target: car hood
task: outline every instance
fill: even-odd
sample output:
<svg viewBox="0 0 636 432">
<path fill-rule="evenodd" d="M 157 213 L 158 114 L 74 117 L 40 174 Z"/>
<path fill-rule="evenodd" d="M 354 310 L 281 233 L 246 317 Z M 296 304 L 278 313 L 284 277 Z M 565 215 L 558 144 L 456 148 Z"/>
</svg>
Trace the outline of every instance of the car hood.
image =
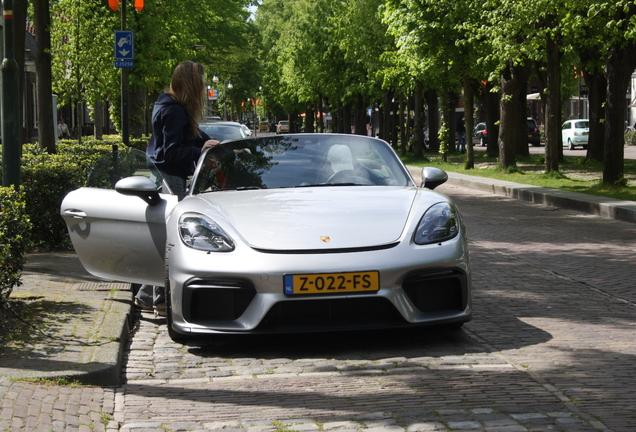
<svg viewBox="0 0 636 432">
<path fill-rule="evenodd" d="M 309 250 L 372 247 L 389 244 L 399 240 L 407 224 L 413 203 L 421 189 L 397 187 L 329 187 L 215 192 L 198 196 L 213 206 L 212 213 L 219 212 L 251 247 L 270 250 Z M 431 204 L 440 201 L 440 197 L 433 193 Z"/>
</svg>

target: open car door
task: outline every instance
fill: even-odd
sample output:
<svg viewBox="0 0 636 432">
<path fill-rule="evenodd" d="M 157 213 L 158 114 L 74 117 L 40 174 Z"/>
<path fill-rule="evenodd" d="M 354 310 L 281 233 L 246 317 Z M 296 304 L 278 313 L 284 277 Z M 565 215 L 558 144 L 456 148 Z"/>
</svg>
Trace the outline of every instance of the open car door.
<svg viewBox="0 0 636 432">
<path fill-rule="evenodd" d="M 126 149 L 103 158 L 89 176 L 86 186 L 71 192 L 64 199 L 61 206 L 61 214 L 67 225 L 72 243 L 82 264 L 89 273 L 106 280 L 163 286 L 164 282 L 164 258 L 166 242 L 166 219 L 178 201 L 177 196 L 169 194 L 160 194 L 152 204 L 137 196 L 125 195 L 113 189 L 115 183 L 121 178 L 133 176 L 137 179 L 144 177 L 154 183 L 154 192 L 160 192 L 163 180 L 158 170 L 146 158 L 145 153 L 134 149 Z M 153 185 L 146 179 L 144 184 L 152 190 Z"/>
</svg>

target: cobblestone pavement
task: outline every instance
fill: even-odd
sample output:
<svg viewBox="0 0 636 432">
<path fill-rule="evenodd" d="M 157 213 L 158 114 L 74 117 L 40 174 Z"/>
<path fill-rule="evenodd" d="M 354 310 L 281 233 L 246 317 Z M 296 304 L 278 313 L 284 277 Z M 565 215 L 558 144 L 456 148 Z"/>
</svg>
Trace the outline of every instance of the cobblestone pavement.
<svg viewBox="0 0 636 432">
<path fill-rule="evenodd" d="M 471 242 L 474 297 L 474 319 L 458 331 L 430 329 L 352 334 L 224 338 L 199 348 L 176 345 L 169 339 L 164 321 L 138 311 L 136 328 L 127 348 L 121 386 L 114 389 L 84 386 L 48 386 L 22 382 L 0 384 L 0 394 L 6 394 L 0 408 L 0 430 L 110 431 L 221 431 L 226 432 L 359 431 L 374 432 L 465 431 L 515 432 L 520 431 L 636 431 L 636 374 L 634 356 L 636 349 L 636 288 L 632 282 L 636 245 L 636 225 L 511 200 L 472 190 L 445 185 L 439 189 L 453 196 L 464 216 Z"/>
</svg>

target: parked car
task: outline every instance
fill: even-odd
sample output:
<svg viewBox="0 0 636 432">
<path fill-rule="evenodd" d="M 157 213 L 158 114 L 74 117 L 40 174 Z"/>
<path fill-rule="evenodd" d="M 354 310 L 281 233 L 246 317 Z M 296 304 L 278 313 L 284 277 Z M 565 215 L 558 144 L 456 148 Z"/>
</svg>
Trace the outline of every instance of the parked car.
<svg viewBox="0 0 636 432">
<path fill-rule="evenodd" d="M 264 120 L 266 121 L 260 121 L 259 124 L 259 131 L 263 132 L 267 132 L 269 128 L 269 124 L 268 121 Z"/>
<path fill-rule="evenodd" d="M 222 142 L 230 140 L 242 139 L 247 136 L 241 124 L 236 122 L 217 121 L 215 122 L 199 124 L 199 128 L 209 136 Z"/>
<path fill-rule="evenodd" d="M 533 146 L 539 146 L 541 138 L 540 129 L 533 118 L 527 118 L 528 138 L 528 142 Z"/>
<path fill-rule="evenodd" d="M 246 136 L 251 136 L 253 132 L 252 131 L 247 125 L 243 124 L 241 124 L 241 126 Z"/>
<path fill-rule="evenodd" d="M 564 122 L 562 126 L 562 136 L 563 146 L 568 148 L 570 150 L 574 150 L 576 146 L 580 146 L 585 149 L 587 149 L 589 137 L 589 119 L 572 119 Z"/>
<path fill-rule="evenodd" d="M 487 134 L 486 123 L 481 122 L 477 124 L 473 129 L 472 138 L 473 136 L 473 144 L 479 143 L 482 147 L 487 145 Z"/>
<path fill-rule="evenodd" d="M 290 130 L 289 125 L 289 121 L 283 120 L 281 121 L 279 121 L 276 128 L 276 133 L 279 134 L 285 133 L 289 133 Z"/>
<path fill-rule="evenodd" d="M 229 142 L 204 151 L 199 161 L 187 197 L 178 203 L 176 196 L 159 193 L 156 182 L 149 179 L 160 174 L 154 167 L 143 166 L 136 176 L 124 178 L 113 189 L 81 188 L 67 194 L 60 208 L 78 256 L 87 271 L 103 279 L 166 287 L 168 333 L 174 340 L 197 345 L 203 337 L 215 334 L 235 334 L 379 329 L 434 325 L 459 327 L 471 319 L 471 272 L 465 228 L 460 213 L 450 197 L 432 190 L 447 180 L 447 173 L 437 168 L 422 168 L 422 184 L 418 186 L 387 142 L 366 136 L 330 134 L 292 134 L 250 138 Z"/>
</svg>

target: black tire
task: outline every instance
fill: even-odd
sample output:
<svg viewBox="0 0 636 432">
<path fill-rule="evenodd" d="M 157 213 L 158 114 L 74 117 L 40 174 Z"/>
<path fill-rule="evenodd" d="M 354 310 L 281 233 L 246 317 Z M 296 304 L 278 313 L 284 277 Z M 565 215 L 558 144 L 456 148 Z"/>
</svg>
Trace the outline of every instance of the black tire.
<svg viewBox="0 0 636 432">
<path fill-rule="evenodd" d="M 486 145 L 485 139 L 482 137 L 484 136 L 480 137 L 480 145 L 483 147 L 487 146 Z"/>
<path fill-rule="evenodd" d="M 133 295 L 133 298 L 135 298 L 139 291 L 142 285 L 143 284 L 139 284 L 131 283 L 131 288 L 130 288 Z"/>
<path fill-rule="evenodd" d="M 575 148 L 575 147 L 571 141 L 572 140 L 568 138 L 568 149 L 570 150 L 574 150 Z"/>
</svg>

